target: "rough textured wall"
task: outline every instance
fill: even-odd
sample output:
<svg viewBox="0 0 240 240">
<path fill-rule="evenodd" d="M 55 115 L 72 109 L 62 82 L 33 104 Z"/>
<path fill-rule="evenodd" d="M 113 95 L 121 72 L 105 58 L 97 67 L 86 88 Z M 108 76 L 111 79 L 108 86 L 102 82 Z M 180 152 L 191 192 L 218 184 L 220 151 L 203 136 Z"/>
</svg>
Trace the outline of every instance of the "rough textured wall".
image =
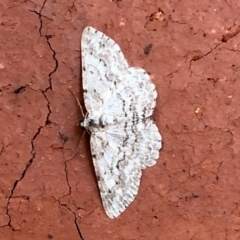
<svg viewBox="0 0 240 240">
<path fill-rule="evenodd" d="M 240 16 L 240 4 L 234 0 L 218 1 L 190 1 L 92 0 L 58 1 L 48 0 L 18 1 L 2 0 L 0 4 L 0 200 L 0 238 L 8 240 L 78 239 L 91 240 L 99 239 L 134 240 L 144 239 L 151 240 L 233 240 L 240 239 L 240 92 Z M 93 26 L 114 39 L 121 47 L 130 64 L 144 68 L 150 73 L 159 93 L 154 117 L 163 137 L 163 147 L 159 161 L 155 166 L 144 171 L 138 196 L 128 209 L 117 219 L 111 221 L 103 212 L 90 155 L 89 136 L 85 136 L 79 147 L 79 151 L 71 160 L 67 160 L 75 150 L 83 131 L 76 126 L 81 116 L 75 100 L 67 88 L 71 86 L 83 104 L 81 83 L 80 56 L 80 39 L 83 28 L 88 25 Z"/>
</svg>

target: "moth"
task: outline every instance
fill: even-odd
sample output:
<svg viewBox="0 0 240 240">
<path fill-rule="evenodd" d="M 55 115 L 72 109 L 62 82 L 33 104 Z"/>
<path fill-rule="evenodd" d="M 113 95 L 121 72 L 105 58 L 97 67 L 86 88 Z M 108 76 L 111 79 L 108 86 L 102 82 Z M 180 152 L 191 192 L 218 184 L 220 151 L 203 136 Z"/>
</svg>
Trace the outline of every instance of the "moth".
<svg viewBox="0 0 240 240">
<path fill-rule="evenodd" d="M 137 195 L 143 169 L 154 165 L 159 157 L 159 151 L 162 146 L 162 138 L 157 127 L 152 118 L 153 111 L 155 107 L 157 95 L 155 85 L 151 82 L 149 74 L 143 69 L 129 66 L 118 44 L 113 40 L 101 32 L 92 27 L 86 27 L 82 34 L 81 46 L 82 54 L 82 73 L 84 97 L 84 101 L 87 112 L 81 124 L 91 135 L 90 139 L 91 153 L 103 206 L 108 217 L 113 219 L 117 217 L 127 208 Z"/>
</svg>

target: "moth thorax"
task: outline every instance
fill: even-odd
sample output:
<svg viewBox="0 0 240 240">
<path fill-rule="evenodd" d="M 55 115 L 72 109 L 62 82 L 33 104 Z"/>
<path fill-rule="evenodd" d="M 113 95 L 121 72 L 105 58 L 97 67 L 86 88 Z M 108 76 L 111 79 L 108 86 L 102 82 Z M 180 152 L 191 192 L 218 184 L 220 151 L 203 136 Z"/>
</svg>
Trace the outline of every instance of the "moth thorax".
<svg viewBox="0 0 240 240">
<path fill-rule="evenodd" d="M 82 122 L 80 122 L 81 127 L 83 127 L 90 130 L 94 128 L 103 128 L 105 127 L 105 123 L 103 119 L 101 117 L 95 118 L 93 118 L 89 117 L 91 118 L 86 117 Z"/>
</svg>

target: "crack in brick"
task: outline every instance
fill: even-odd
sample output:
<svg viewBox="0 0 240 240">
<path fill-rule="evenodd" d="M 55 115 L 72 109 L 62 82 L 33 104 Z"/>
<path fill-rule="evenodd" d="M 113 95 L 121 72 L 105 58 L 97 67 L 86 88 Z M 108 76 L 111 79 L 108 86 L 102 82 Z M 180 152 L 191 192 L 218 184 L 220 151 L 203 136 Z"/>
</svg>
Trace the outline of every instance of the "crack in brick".
<svg viewBox="0 0 240 240">
<path fill-rule="evenodd" d="M 61 203 L 61 199 L 67 196 L 71 195 L 72 190 L 69 182 L 68 173 L 68 167 L 66 162 L 65 161 L 64 165 L 66 181 L 68 186 L 68 193 L 64 195 L 58 199 L 56 200 L 60 205 L 64 207 L 74 215 L 74 223 L 77 230 L 79 236 L 81 240 L 85 240 L 84 239 L 80 230 L 80 228 L 77 223 L 77 218 L 76 213 L 71 210 L 67 205 L 68 204 L 65 204 Z"/>
<path fill-rule="evenodd" d="M 24 92 L 26 89 L 26 87 L 29 85 L 23 85 L 25 86 L 21 86 L 15 89 L 14 92 L 15 94 L 19 94 Z"/>
<path fill-rule="evenodd" d="M 7 224 L 3 226 L 8 226 L 14 231 L 16 231 L 13 226 L 11 224 L 11 220 L 12 222 L 11 216 L 9 212 L 10 209 L 9 208 L 11 199 L 13 195 L 16 188 L 17 188 L 18 184 L 24 177 L 27 171 L 33 162 L 34 159 L 36 154 L 35 152 L 34 141 L 40 133 L 42 128 L 41 126 L 40 126 L 35 134 L 31 140 L 31 151 L 32 157 L 31 157 L 26 165 L 25 169 L 22 172 L 20 178 L 15 181 L 11 190 L 10 195 L 9 195 L 7 204 L 6 209 L 6 215 L 8 216 L 9 220 Z"/>
<path fill-rule="evenodd" d="M 219 175 L 220 169 L 223 163 L 223 161 L 221 162 L 220 163 L 217 169 L 216 179 L 218 182 L 219 178 Z"/>
<path fill-rule="evenodd" d="M 50 103 L 50 101 L 48 99 L 46 95 L 47 90 L 43 90 L 45 91 L 41 90 L 42 93 L 47 102 L 48 113 L 46 117 L 45 126 L 51 123 L 51 121 L 49 120 L 51 112 Z"/>
<path fill-rule="evenodd" d="M 30 11 L 38 15 L 40 23 L 39 32 L 40 36 L 44 36 L 45 37 L 50 50 L 51 50 L 53 59 L 55 61 L 55 65 L 54 69 L 50 72 L 48 76 L 49 86 L 44 90 L 42 90 L 42 92 L 44 96 L 48 103 L 47 105 L 49 112 L 46 119 L 46 125 L 50 124 L 51 122 L 49 119 L 51 113 L 50 104 L 50 103 L 46 95 L 46 93 L 48 90 L 52 91 L 52 84 L 51 79 L 53 74 L 57 71 L 58 65 L 58 61 L 56 57 L 56 53 L 51 44 L 50 39 L 53 36 L 49 35 L 43 35 L 42 32 L 43 23 L 42 19 L 43 15 L 42 16 L 42 11 L 47 1 L 48 0 L 45 0 L 43 3 L 41 8 L 39 12 L 31 10 Z M 60 201 L 60 199 L 56 200 L 58 201 L 60 205 L 66 208 L 73 214 L 75 218 L 74 222 L 80 239 L 83 240 L 84 240 L 79 227 L 77 223 L 77 218 L 76 213 L 71 210 L 66 204 L 62 204 Z M 69 189 L 69 193 L 66 195 L 70 195 L 71 193 L 71 187 L 69 183 L 68 174 L 68 170 L 67 163 L 65 163 L 65 165 L 66 181 Z"/>
<path fill-rule="evenodd" d="M 240 50 L 228 48 L 227 47 L 223 47 L 222 49 L 236 53 L 239 53 L 240 51 Z M 235 67 L 234 63 L 232 66 L 233 67 Z"/>
<path fill-rule="evenodd" d="M 68 187 L 68 193 L 60 197 L 58 200 L 59 201 L 63 198 L 67 196 L 71 195 L 72 191 L 72 189 L 69 182 L 68 173 L 68 167 L 66 162 L 64 162 L 64 167 L 66 180 Z"/>
<path fill-rule="evenodd" d="M 68 204 L 64 204 L 59 201 L 61 200 L 57 200 L 59 204 L 67 209 L 69 210 L 67 211 L 70 211 L 74 216 L 74 223 L 80 239 L 83 240 L 84 240 L 83 236 L 80 230 L 80 226 L 79 228 L 77 221 L 77 216 L 75 212 L 70 209 L 67 205 Z"/>
<path fill-rule="evenodd" d="M 52 74 L 55 73 L 58 67 L 58 61 L 56 57 L 56 53 L 52 46 L 51 45 L 50 41 L 48 40 L 53 36 L 51 35 L 46 35 L 42 34 L 43 21 L 42 20 L 43 14 L 42 16 L 42 11 L 47 1 L 48 0 L 45 0 L 43 3 L 41 8 L 39 12 L 38 12 L 34 10 L 29 10 L 29 11 L 34 13 L 38 15 L 40 23 L 39 30 L 39 32 L 40 36 L 44 36 L 46 39 L 47 43 L 49 47 L 52 52 L 52 55 L 55 62 L 55 66 L 53 70 L 49 73 L 48 78 L 49 76 L 49 87 L 48 87 L 44 90 L 45 92 L 50 89 L 52 90 L 52 86 L 51 79 Z"/>
<path fill-rule="evenodd" d="M 203 58 L 212 53 L 215 49 L 221 45 L 226 43 L 232 38 L 236 37 L 240 32 L 240 26 L 234 25 L 233 27 L 229 28 L 229 30 L 226 34 L 222 35 L 222 36 L 221 40 L 222 44 L 220 43 L 219 42 L 216 46 L 206 53 L 196 55 L 191 58 L 190 62 L 189 67 L 191 74 L 192 77 L 193 72 L 191 71 L 192 61 L 197 61 Z M 235 30 L 234 28 L 235 26 Z"/>
<path fill-rule="evenodd" d="M 77 216 L 75 212 L 70 209 L 67 205 L 68 204 L 61 203 L 61 199 L 67 196 L 71 195 L 72 190 L 69 182 L 68 173 L 68 167 L 66 162 L 65 161 L 64 165 L 66 180 L 69 190 L 67 194 L 64 195 L 58 199 L 57 200 L 53 197 L 60 205 L 64 207 L 74 215 L 74 223 L 80 239 L 83 240 L 84 240 L 84 239 L 77 222 Z"/>
<path fill-rule="evenodd" d="M 52 56 L 55 62 L 55 66 L 53 70 L 49 73 L 48 78 L 49 76 L 48 82 L 49 80 L 49 87 L 45 89 L 45 92 L 48 92 L 46 91 L 50 89 L 51 90 L 52 90 L 51 75 L 55 73 L 58 67 L 58 61 L 56 57 L 56 53 L 51 44 L 49 40 L 51 38 L 50 35 L 45 35 L 45 37 L 47 41 L 47 43 L 49 47 L 52 52 Z"/>
<path fill-rule="evenodd" d="M 70 195 L 72 191 L 70 190 L 72 190 L 70 184 L 69 185 L 68 172 L 68 167 L 66 162 L 64 162 L 65 168 L 65 172 L 66 180 L 69 190 L 69 195 Z"/>
<path fill-rule="evenodd" d="M 206 53 L 196 55 L 191 58 L 190 63 L 190 65 L 192 61 L 197 61 L 207 56 L 211 53 L 212 53 L 212 52 L 218 45 L 215 46 L 215 47 Z"/>
<path fill-rule="evenodd" d="M 40 36 L 44 36 L 48 45 L 50 50 L 51 50 L 53 59 L 55 63 L 54 69 L 48 74 L 48 79 L 49 85 L 46 89 L 42 90 L 41 90 L 47 102 L 48 113 L 45 124 L 46 125 L 50 124 L 52 122 L 49 120 L 51 113 L 50 102 L 47 97 L 46 94 L 49 90 L 52 91 L 52 75 L 57 71 L 58 67 L 58 61 L 56 57 L 56 52 L 53 48 L 50 42 L 51 35 L 46 35 L 42 34 L 43 21 L 42 20 L 43 14 L 42 16 L 42 11 L 47 1 L 48 0 L 45 0 L 42 5 L 39 12 L 38 12 L 34 10 L 29 10 L 29 11 L 34 13 L 38 15 L 39 21 L 40 22 L 39 31 Z"/>
<path fill-rule="evenodd" d="M 237 28 L 233 30 L 231 29 L 235 26 L 233 26 L 227 33 L 222 35 L 221 41 L 224 43 L 226 43 L 231 39 L 237 36 L 240 32 L 240 28 L 239 26 L 235 27 Z"/>
<path fill-rule="evenodd" d="M 5 149 L 4 143 L 2 141 L 2 147 L 0 153 L 0 157 Z"/>
<path fill-rule="evenodd" d="M 190 73 L 190 77 L 192 76 L 193 72 L 191 69 L 192 65 L 192 62 L 194 62 L 198 61 L 212 53 L 219 45 L 220 47 L 220 44 L 217 44 L 216 46 L 209 51 L 205 53 L 199 54 L 198 54 L 194 56 L 190 59 L 189 67 Z"/>
<path fill-rule="evenodd" d="M 9 220 L 7 224 L 0 227 L 6 227 L 6 226 L 10 227 L 13 231 L 18 231 L 16 230 L 15 230 L 11 223 L 12 221 L 10 211 L 10 203 L 15 190 L 17 188 L 18 184 L 24 177 L 27 171 L 32 164 L 35 158 L 36 154 L 34 145 L 34 141 L 40 133 L 43 126 L 40 126 L 31 140 L 31 152 L 32 156 L 28 161 L 25 168 L 24 169 L 21 174 L 20 178 L 15 181 L 9 195 L 7 202 L 6 211 L 6 215 L 8 216 Z M 46 118 L 45 125 L 48 125 L 50 122 L 49 118 L 51 113 L 50 104 L 50 102 L 47 97 L 46 94 L 47 91 L 50 90 L 52 91 L 52 86 L 51 77 L 53 73 L 57 71 L 58 65 L 58 61 L 56 57 L 56 53 L 51 45 L 50 40 L 49 42 L 50 36 L 45 35 L 46 40 L 50 50 L 52 51 L 52 55 L 55 62 L 55 66 L 54 68 L 48 75 L 49 86 L 45 89 L 41 91 L 43 95 L 47 102 L 48 113 Z M 47 0 L 45 0 L 41 8 L 39 13 L 35 11 L 29 10 L 32 12 L 36 13 L 39 17 L 40 23 L 39 32 L 41 36 L 43 36 L 41 32 L 43 23 L 42 22 L 42 16 L 41 12 L 43 9 Z M 26 86 L 18 88 L 15 93 L 17 94 L 24 90 Z M 2 153 L 4 148 L 2 148 L 1 153 Z"/>
</svg>

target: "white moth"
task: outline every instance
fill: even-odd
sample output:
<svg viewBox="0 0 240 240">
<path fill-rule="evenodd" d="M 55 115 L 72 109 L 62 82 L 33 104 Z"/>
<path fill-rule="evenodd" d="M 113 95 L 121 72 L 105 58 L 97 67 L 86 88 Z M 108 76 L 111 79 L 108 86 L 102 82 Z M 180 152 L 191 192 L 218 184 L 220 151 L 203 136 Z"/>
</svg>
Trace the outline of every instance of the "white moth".
<svg viewBox="0 0 240 240">
<path fill-rule="evenodd" d="M 80 125 L 87 129 L 91 134 L 91 138 L 90 142 L 92 157 L 97 179 L 103 206 L 108 217 L 113 219 L 121 214 L 135 198 L 138 192 L 142 170 L 146 168 L 154 165 L 159 157 L 159 151 L 162 147 L 161 140 L 161 136 L 151 117 L 156 104 L 157 93 L 154 84 L 150 81 L 150 77 L 144 69 L 129 66 L 118 44 L 106 35 L 92 27 L 86 27 L 83 32 L 81 44 L 82 52 L 82 65 L 84 100 L 87 113 Z"/>
</svg>

